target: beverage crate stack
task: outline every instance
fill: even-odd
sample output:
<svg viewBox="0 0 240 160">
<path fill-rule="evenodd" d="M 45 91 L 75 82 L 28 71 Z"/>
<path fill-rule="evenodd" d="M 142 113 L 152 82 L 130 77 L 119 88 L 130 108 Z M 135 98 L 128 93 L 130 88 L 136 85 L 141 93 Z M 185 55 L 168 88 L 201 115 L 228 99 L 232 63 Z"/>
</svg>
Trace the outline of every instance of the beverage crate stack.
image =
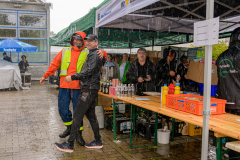
<svg viewBox="0 0 240 160">
<path fill-rule="evenodd" d="M 166 106 L 172 108 L 176 109 L 190 113 L 198 115 L 204 115 L 202 114 L 203 106 L 203 96 L 199 96 L 190 94 L 180 94 L 178 95 L 166 95 Z M 226 100 L 211 98 L 211 104 L 210 108 L 211 110 L 211 114 L 221 114 L 226 113 L 225 110 L 225 108 Z"/>
</svg>

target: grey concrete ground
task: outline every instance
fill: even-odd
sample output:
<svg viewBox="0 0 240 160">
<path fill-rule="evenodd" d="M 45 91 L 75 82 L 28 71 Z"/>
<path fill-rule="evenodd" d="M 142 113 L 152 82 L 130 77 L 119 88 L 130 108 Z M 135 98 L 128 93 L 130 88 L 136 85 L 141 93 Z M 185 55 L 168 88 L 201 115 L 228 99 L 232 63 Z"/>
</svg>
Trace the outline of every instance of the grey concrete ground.
<svg viewBox="0 0 240 160">
<path fill-rule="evenodd" d="M 57 97 L 58 91 L 51 85 L 49 90 L 46 85 L 42 86 L 35 84 L 29 90 L 13 91 L 0 91 L 0 142 L 0 160 L 44 160 L 42 159 L 53 160 L 90 159 L 108 159 L 106 160 L 129 159 L 142 160 L 146 159 L 155 160 L 181 160 L 195 160 L 200 159 L 201 153 L 201 136 L 192 137 L 186 136 L 176 137 L 174 142 L 172 142 L 168 145 L 160 145 L 156 148 L 129 149 L 129 139 L 123 139 L 118 143 L 113 142 L 113 132 L 102 128 L 101 133 L 104 147 L 103 149 L 93 150 L 75 144 L 74 152 L 71 154 L 62 152 L 56 149 L 54 145 L 55 142 L 63 142 L 67 139 L 59 139 L 58 134 L 65 129 L 58 113 L 57 102 Z M 86 142 L 91 142 L 93 139 L 92 129 L 87 127 L 87 119 L 84 117 L 84 130 L 83 135 Z M 147 140 L 137 135 L 133 140 L 133 145 L 152 145 L 153 141 Z"/>
</svg>

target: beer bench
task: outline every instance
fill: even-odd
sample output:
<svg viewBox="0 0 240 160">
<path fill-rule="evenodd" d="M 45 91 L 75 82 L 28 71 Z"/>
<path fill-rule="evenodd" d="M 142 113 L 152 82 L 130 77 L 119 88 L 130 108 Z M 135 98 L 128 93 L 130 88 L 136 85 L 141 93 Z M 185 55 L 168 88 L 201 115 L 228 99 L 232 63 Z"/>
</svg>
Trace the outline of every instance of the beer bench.
<svg viewBox="0 0 240 160">
<path fill-rule="evenodd" d="M 226 147 L 237 152 L 240 152 L 240 141 L 234 141 L 232 142 L 228 142 L 226 143 Z"/>
</svg>

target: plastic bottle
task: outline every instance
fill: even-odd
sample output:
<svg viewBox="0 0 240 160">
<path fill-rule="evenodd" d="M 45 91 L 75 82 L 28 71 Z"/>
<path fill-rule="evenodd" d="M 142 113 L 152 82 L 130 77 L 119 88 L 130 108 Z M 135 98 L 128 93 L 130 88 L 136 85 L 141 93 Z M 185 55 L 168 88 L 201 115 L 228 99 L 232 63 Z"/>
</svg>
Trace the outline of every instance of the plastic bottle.
<svg viewBox="0 0 240 160">
<path fill-rule="evenodd" d="M 175 85 L 171 83 L 169 86 L 168 94 L 174 94 L 175 89 Z"/>
<path fill-rule="evenodd" d="M 109 86 L 112 86 L 112 81 L 110 79 Z"/>
<path fill-rule="evenodd" d="M 163 88 L 163 92 L 161 93 L 162 95 L 162 104 L 166 104 L 166 96 L 168 93 L 168 89 L 167 84 L 164 84 Z"/>
<path fill-rule="evenodd" d="M 119 97 L 119 86 L 115 87 L 115 96 L 118 97 Z"/>
<path fill-rule="evenodd" d="M 132 95 L 132 90 L 130 85 L 129 83 L 127 88 L 128 92 L 127 97 L 131 97 Z"/>
<path fill-rule="evenodd" d="M 102 92 L 105 93 L 105 88 L 106 82 L 107 81 L 103 80 L 102 87 Z"/>
<path fill-rule="evenodd" d="M 128 97 L 128 88 L 126 83 L 124 86 L 124 96 L 127 97 Z"/>
<path fill-rule="evenodd" d="M 180 85 L 179 81 L 181 77 L 178 73 L 177 77 L 176 81 L 177 80 L 176 86 L 178 83 Z"/>
<path fill-rule="evenodd" d="M 109 94 L 109 82 L 108 80 L 105 86 L 105 94 Z"/>
<path fill-rule="evenodd" d="M 179 84 L 176 84 L 176 85 L 175 89 L 174 94 L 180 94 L 180 89 Z"/>
<path fill-rule="evenodd" d="M 118 92 L 119 92 L 118 96 L 121 97 L 121 86 L 120 81 L 117 87 L 118 87 Z"/>
<path fill-rule="evenodd" d="M 100 87 L 99 92 L 102 92 L 102 78 L 100 81 Z"/>
<path fill-rule="evenodd" d="M 121 84 L 121 97 L 124 97 L 125 93 L 124 95 L 125 91 L 124 93 L 124 87 L 122 83 Z"/>
<path fill-rule="evenodd" d="M 131 87 L 132 92 L 130 93 L 132 93 L 131 97 L 134 97 L 135 95 L 135 88 L 133 83 Z"/>
</svg>

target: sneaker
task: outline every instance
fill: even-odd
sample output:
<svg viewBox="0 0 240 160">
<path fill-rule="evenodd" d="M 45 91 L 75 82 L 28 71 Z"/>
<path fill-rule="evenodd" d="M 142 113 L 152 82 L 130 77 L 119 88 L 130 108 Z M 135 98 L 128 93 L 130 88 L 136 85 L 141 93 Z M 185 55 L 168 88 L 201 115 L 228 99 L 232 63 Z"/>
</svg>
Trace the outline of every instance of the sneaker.
<svg viewBox="0 0 240 160">
<path fill-rule="evenodd" d="M 55 144 L 57 148 L 58 149 L 65 152 L 72 153 L 73 151 L 73 145 L 71 145 L 67 142 L 63 142 L 62 144 L 58 143 L 55 143 Z"/>
<path fill-rule="evenodd" d="M 93 141 L 89 144 L 85 144 L 85 147 L 88 148 L 100 148 L 98 149 L 103 148 L 103 146 L 102 141 L 97 141 L 95 140 Z"/>
</svg>

